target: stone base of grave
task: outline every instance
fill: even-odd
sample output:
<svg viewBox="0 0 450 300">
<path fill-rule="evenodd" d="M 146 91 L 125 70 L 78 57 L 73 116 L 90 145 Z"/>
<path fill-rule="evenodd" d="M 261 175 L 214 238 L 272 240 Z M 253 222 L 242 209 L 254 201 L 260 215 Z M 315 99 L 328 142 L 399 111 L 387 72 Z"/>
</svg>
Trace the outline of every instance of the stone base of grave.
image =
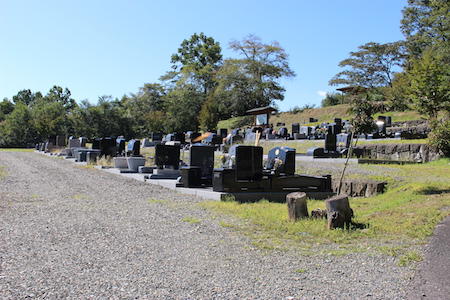
<svg viewBox="0 0 450 300">
<path fill-rule="evenodd" d="M 127 157 L 114 157 L 113 160 L 113 164 L 114 168 L 121 169 L 128 169 Z"/>
<path fill-rule="evenodd" d="M 154 169 L 153 172 L 153 174 L 149 176 L 149 179 L 176 179 L 181 176 L 181 175 L 179 170 L 169 169 Z"/>
<path fill-rule="evenodd" d="M 128 169 L 133 171 L 137 173 L 139 168 L 140 167 L 145 165 L 146 159 L 143 157 L 127 157 L 127 161 Z"/>
<path fill-rule="evenodd" d="M 138 172 L 140 173 L 147 174 L 152 174 L 155 168 L 156 170 L 156 167 L 151 167 L 141 166 L 138 168 Z"/>
</svg>

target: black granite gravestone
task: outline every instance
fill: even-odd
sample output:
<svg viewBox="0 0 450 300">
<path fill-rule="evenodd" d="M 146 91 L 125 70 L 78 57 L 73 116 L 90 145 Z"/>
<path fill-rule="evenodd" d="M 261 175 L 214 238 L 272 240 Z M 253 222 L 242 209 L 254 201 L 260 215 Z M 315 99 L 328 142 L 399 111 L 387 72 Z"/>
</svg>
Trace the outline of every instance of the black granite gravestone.
<svg viewBox="0 0 450 300">
<path fill-rule="evenodd" d="M 224 128 L 221 128 L 219 131 L 219 136 L 222 138 L 226 138 L 228 134 L 228 129 Z"/>
<path fill-rule="evenodd" d="M 327 133 L 325 136 L 325 151 L 332 152 L 332 151 L 336 151 L 336 134 L 331 133 Z"/>
<path fill-rule="evenodd" d="M 190 147 L 190 161 L 188 165 L 201 168 L 201 177 L 210 181 L 212 180 L 212 176 L 214 167 L 214 155 L 215 147 L 206 145 L 199 144 L 195 144 Z"/>
<path fill-rule="evenodd" d="M 62 147 L 66 146 L 66 141 L 65 136 L 59 135 L 57 135 L 56 138 L 56 146 L 58 147 Z"/>
<path fill-rule="evenodd" d="M 158 132 L 155 132 L 151 134 L 151 138 L 153 142 L 161 141 L 163 138 L 163 134 Z"/>
<path fill-rule="evenodd" d="M 117 155 L 119 156 L 123 156 L 125 153 L 125 148 L 126 140 L 122 137 L 118 137 L 116 140 Z"/>
<path fill-rule="evenodd" d="M 100 143 L 101 139 L 99 138 L 95 138 L 92 142 L 92 149 L 100 149 Z"/>
<path fill-rule="evenodd" d="M 236 180 L 239 181 L 256 181 L 262 179 L 263 169 L 263 148 L 258 146 L 252 146 L 238 145 L 234 148 L 235 152 L 235 158 Z"/>
<path fill-rule="evenodd" d="M 101 156 L 107 156 L 114 157 L 116 153 L 116 140 L 110 137 L 100 138 L 100 145 L 99 145 Z"/>
<path fill-rule="evenodd" d="M 156 166 L 160 169 L 162 169 L 167 166 L 171 167 L 176 170 L 180 169 L 179 168 L 180 158 L 180 147 L 177 145 L 167 145 L 159 144 L 155 146 L 155 162 Z"/>
<path fill-rule="evenodd" d="M 222 144 L 222 140 L 223 140 L 221 136 L 220 136 L 215 133 L 212 133 L 204 139 L 203 142 L 204 143 L 208 145 L 218 145 Z"/>
<path fill-rule="evenodd" d="M 129 141 L 127 147 L 127 155 L 130 156 L 140 156 L 140 140 L 133 139 Z"/>
</svg>

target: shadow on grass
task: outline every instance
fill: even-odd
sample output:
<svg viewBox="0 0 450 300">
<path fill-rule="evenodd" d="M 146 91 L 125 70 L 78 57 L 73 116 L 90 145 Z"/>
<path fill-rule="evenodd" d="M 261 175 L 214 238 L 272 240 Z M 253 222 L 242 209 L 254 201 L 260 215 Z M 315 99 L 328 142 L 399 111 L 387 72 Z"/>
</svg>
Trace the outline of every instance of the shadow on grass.
<svg viewBox="0 0 450 300">
<path fill-rule="evenodd" d="M 350 229 L 351 230 L 360 230 L 365 229 L 370 227 L 371 226 L 367 223 L 361 223 L 355 222 L 351 222 Z"/>
<path fill-rule="evenodd" d="M 430 186 L 428 186 L 418 191 L 418 194 L 425 195 L 433 195 L 450 193 L 450 189 L 446 188 L 441 188 Z"/>
</svg>

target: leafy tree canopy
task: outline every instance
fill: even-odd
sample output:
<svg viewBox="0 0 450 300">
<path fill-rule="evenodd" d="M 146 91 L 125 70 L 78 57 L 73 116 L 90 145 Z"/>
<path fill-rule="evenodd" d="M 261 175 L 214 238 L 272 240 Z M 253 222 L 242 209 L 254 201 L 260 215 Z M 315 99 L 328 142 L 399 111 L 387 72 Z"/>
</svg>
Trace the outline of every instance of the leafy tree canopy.
<svg viewBox="0 0 450 300">
<path fill-rule="evenodd" d="M 408 0 L 408 5 L 403 11 L 403 17 L 401 21 L 401 29 L 405 37 L 409 55 L 413 58 L 418 58 L 425 49 L 436 44 L 448 44 L 450 37 L 450 1 L 446 0 Z"/>
<path fill-rule="evenodd" d="M 391 86 L 394 71 L 396 66 L 402 66 L 405 56 L 403 42 L 398 42 L 382 44 L 370 42 L 358 47 L 361 50 L 354 52 L 350 52 L 350 57 L 340 62 L 339 66 L 347 69 L 335 75 L 329 82 L 330 85 L 341 85 L 360 86 L 370 88 L 385 86 Z"/>
</svg>

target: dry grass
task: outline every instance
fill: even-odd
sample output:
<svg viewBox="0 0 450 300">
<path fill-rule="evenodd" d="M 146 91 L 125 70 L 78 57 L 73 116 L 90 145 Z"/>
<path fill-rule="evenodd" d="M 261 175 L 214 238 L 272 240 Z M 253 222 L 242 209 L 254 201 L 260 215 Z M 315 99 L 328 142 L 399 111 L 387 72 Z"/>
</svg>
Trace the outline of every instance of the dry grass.
<svg viewBox="0 0 450 300">
<path fill-rule="evenodd" d="M 271 116 L 270 121 L 277 130 L 276 122 L 285 123 L 286 128 L 290 129 L 293 123 L 298 123 L 308 125 L 316 125 L 325 122 L 332 122 L 335 118 L 348 119 L 352 118 L 352 114 L 348 112 L 350 107 L 348 104 L 343 104 L 339 105 L 320 108 L 307 109 L 307 110 L 295 114 L 293 113 L 283 112 L 273 116 Z M 394 122 L 400 121 L 417 120 L 422 118 L 418 112 L 414 111 L 406 111 L 404 112 L 388 112 L 380 114 L 375 114 L 375 118 L 380 115 L 392 116 Z M 245 118 L 243 117 L 237 117 L 226 120 L 220 121 L 217 127 L 220 128 L 226 128 L 230 129 L 235 127 L 235 125 Z M 309 123 L 309 119 L 310 117 L 318 119 L 318 122 L 314 123 Z"/>
</svg>

